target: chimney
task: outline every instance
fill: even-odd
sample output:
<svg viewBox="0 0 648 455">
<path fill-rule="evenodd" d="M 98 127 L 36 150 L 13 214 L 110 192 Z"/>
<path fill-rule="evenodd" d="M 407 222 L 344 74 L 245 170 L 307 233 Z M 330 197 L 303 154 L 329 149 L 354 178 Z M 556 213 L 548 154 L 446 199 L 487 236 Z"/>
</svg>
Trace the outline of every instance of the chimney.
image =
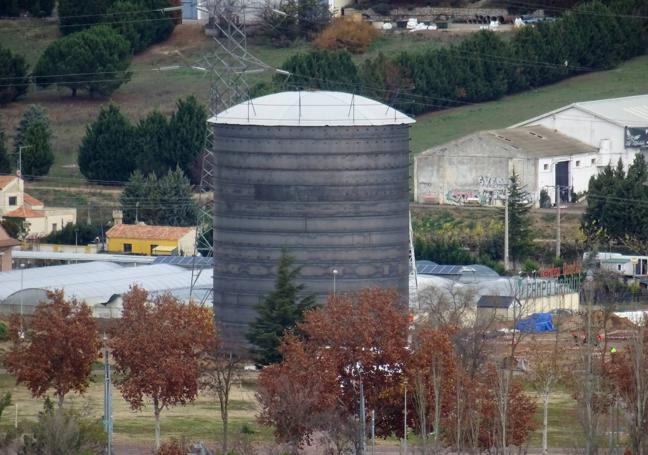
<svg viewBox="0 0 648 455">
<path fill-rule="evenodd" d="M 114 223 L 114 225 L 119 225 L 123 223 L 123 214 L 122 210 L 113 210 L 112 214 Z"/>
</svg>

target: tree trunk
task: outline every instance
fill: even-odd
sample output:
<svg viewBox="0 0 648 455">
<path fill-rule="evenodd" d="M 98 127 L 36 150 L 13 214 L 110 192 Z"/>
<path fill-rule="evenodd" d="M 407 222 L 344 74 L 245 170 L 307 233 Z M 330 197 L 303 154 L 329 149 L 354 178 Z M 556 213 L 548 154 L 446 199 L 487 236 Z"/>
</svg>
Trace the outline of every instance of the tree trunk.
<svg viewBox="0 0 648 455">
<path fill-rule="evenodd" d="M 549 391 L 547 387 L 543 392 L 543 418 L 542 441 L 542 451 L 543 455 L 547 455 L 548 451 L 548 415 L 549 395 Z"/>
<path fill-rule="evenodd" d="M 228 410 L 226 405 L 221 411 L 221 414 L 223 426 L 223 440 L 222 445 L 223 455 L 227 455 L 228 451 Z"/>
<path fill-rule="evenodd" d="M 160 413 L 159 402 L 157 398 L 154 398 L 153 402 L 154 406 L 155 426 L 155 451 L 159 450 L 160 446 Z"/>
<path fill-rule="evenodd" d="M 65 395 L 61 393 L 62 394 L 58 394 L 58 407 L 59 409 L 62 408 L 64 401 Z"/>
<path fill-rule="evenodd" d="M 77 88 L 75 87 L 73 87 L 71 88 L 72 92 L 72 97 L 76 97 L 77 93 Z"/>
</svg>

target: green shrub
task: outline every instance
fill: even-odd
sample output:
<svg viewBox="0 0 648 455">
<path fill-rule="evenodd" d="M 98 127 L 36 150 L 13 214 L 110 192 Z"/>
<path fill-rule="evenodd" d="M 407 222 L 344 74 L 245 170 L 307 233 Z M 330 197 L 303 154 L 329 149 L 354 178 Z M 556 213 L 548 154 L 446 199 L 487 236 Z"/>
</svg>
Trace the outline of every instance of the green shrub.
<svg viewBox="0 0 648 455">
<path fill-rule="evenodd" d="M 0 341 L 6 341 L 8 338 L 8 329 L 6 323 L 0 321 Z"/>
</svg>

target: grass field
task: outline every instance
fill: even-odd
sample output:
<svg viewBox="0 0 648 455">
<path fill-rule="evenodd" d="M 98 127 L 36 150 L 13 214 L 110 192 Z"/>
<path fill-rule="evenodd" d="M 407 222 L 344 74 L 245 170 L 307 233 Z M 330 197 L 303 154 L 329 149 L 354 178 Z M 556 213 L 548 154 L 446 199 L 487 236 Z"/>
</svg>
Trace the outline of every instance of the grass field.
<svg viewBox="0 0 648 455">
<path fill-rule="evenodd" d="M 217 399 L 207 394 L 202 394 L 195 402 L 185 406 L 179 406 L 163 410 L 161 417 L 161 427 L 163 439 L 183 436 L 191 440 L 203 440 L 211 443 L 220 440 L 222 429 Z M 121 397 L 118 390 L 113 389 L 114 439 L 116 443 L 152 444 L 154 435 L 154 420 L 151 407 L 147 406 L 140 412 L 132 411 L 129 406 Z M 233 388 L 230 406 L 230 425 L 233 442 L 240 437 L 241 428 L 245 426 L 253 431 L 252 439 L 256 441 L 272 441 L 271 429 L 259 425 L 256 421 L 256 403 L 254 399 L 254 390 L 246 382 Z M 6 374 L 0 374 L 0 392 L 10 391 L 12 395 L 12 406 L 3 416 L 2 426 L 13 425 L 15 417 L 15 408 L 13 404 L 17 405 L 19 421 L 25 423 L 34 422 L 37 418 L 38 412 L 42 411 L 43 400 L 32 398 L 26 388 L 15 385 L 14 378 Z M 90 419 L 101 419 L 103 412 L 103 373 L 95 370 L 89 391 L 83 396 L 71 394 L 66 399 L 66 406 L 77 410 Z"/>
<path fill-rule="evenodd" d="M 505 97 L 501 100 L 465 106 L 419 116 L 411 131 L 413 153 L 418 153 L 428 148 L 450 141 L 479 130 L 503 128 L 574 102 L 635 95 L 648 93 L 648 54 L 627 62 L 612 70 L 582 75 L 555 84 L 519 94 Z"/>
<path fill-rule="evenodd" d="M 205 102 L 210 82 L 205 73 L 187 68 L 192 64 L 198 64 L 203 56 L 215 45 L 202 31 L 200 25 L 184 24 L 177 28 L 170 39 L 134 57 L 131 80 L 114 93 L 109 99 L 93 99 L 83 95 L 71 99 L 68 89 L 32 89 L 26 98 L 0 108 L 0 117 L 10 139 L 24 109 L 31 103 L 41 103 L 50 114 L 55 135 L 53 142 L 56 159 L 49 175 L 54 178 L 80 178 L 76 164 L 77 150 L 87 124 L 93 120 L 101 107 L 111 102 L 117 103 L 127 115 L 136 120 L 156 108 L 167 114 L 171 113 L 178 98 L 193 94 Z M 583 75 L 548 87 L 507 97 L 497 101 L 466 106 L 419 116 L 412 130 L 412 149 L 415 153 L 478 130 L 504 127 L 575 101 L 646 93 L 648 89 L 648 56 L 643 56 L 610 71 Z M 25 56 L 30 64 L 34 64 L 41 53 L 58 35 L 57 24 L 53 22 L 2 20 L 0 24 L 0 37 L 3 45 Z M 375 42 L 365 55 L 353 57 L 358 62 L 382 52 L 392 56 L 401 51 L 443 46 L 464 38 L 456 35 L 438 35 L 433 39 L 422 35 L 402 34 L 382 38 Z M 265 62 L 278 68 L 289 55 L 310 49 L 306 42 L 287 49 L 270 47 L 251 39 L 249 50 Z M 164 71 L 159 69 L 171 65 L 182 65 L 179 69 Z M 269 79 L 272 75 L 268 73 L 256 77 L 255 81 Z"/>
</svg>

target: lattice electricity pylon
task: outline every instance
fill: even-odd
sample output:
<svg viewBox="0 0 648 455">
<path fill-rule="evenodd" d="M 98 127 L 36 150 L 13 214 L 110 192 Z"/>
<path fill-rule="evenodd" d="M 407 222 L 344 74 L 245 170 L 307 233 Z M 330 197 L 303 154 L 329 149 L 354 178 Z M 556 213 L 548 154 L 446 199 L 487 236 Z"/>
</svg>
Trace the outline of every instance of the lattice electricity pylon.
<svg viewBox="0 0 648 455">
<path fill-rule="evenodd" d="M 223 110 L 249 99 L 249 84 L 246 77 L 250 74 L 262 72 L 272 68 L 248 52 L 245 28 L 245 13 L 250 5 L 249 0 L 206 0 L 197 7 L 209 15 L 207 30 L 212 33 L 216 45 L 214 51 L 204 56 L 200 65 L 192 65 L 194 69 L 207 71 L 211 78 L 210 89 L 209 118 L 213 117 Z M 205 256 L 213 257 L 213 227 L 215 195 L 214 191 L 215 163 L 213 130 L 208 126 L 202 165 L 198 204 L 199 208 L 196 227 L 195 255 L 199 252 Z M 190 299 L 194 296 L 203 269 L 194 262 L 192 268 Z M 212 286 L 202 297 L 199 304 L 204 305 L 213 295 Z"/>
</svg>

